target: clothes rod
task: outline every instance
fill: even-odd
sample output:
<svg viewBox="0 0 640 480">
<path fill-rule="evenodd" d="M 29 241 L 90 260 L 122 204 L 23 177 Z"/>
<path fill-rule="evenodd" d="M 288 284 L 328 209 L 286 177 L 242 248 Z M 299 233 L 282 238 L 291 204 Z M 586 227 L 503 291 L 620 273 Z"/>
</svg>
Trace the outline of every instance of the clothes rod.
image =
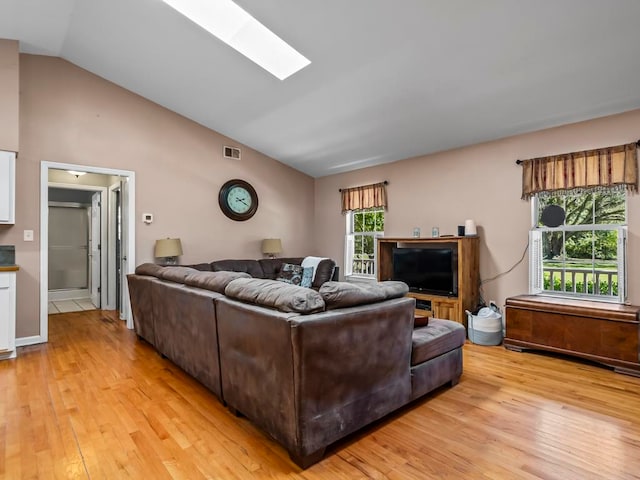
<svg viewBox="0 0 640 480">
<path fill-rule="evenodd" d="M 525 160 L 521 160 L 519 159 L 514 162 L 518 165 L 521 165 L 524 161 Z M 639 139 L 636 143 L 636 146 L 639 147 L 640 147 L 640 141 Z"/>
<path fill-rule="evenodd" d="M 388 185 L 389 182 L 386 180 L 380 183 L 383 183 L 384 185 Z M 337 191 L 342 192 L 343 190 L 347 190 L 345 189 L 340 189 Z M 356 188 L 358 187 L 353 187 Z"/>
</svg>

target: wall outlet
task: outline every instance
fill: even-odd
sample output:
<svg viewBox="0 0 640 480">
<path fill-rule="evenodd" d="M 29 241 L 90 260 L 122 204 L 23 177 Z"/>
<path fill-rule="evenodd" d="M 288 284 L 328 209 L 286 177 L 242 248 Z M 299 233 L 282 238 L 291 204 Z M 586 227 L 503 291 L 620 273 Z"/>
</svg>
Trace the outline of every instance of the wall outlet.
<svg viewBox="0 0 640 480">
<path fill-rule="evenodd" d="M 32 230 L 24 230 L 24 241 L 34 241 L 34 231 Z"/>
</svg>

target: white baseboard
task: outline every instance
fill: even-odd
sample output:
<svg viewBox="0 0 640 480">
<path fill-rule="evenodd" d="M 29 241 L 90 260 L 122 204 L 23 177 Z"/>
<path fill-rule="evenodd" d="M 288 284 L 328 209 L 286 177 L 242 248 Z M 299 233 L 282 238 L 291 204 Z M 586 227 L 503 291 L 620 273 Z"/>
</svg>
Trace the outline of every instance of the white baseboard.
<svg viewBox="0 0 640 480">
<path fill-rule="evenodd" d="M 48 301 L 58 301 L 80 299 L 90 298 L 90 294 L 88 289 L 69 289 L 67 290 L 50 290 L 48 293 Z"/>
<path fill-rule="evenodd" d="M 37 336 L 32 336 L 26 337 L 16 338 L 15 343 L 16 347 L 20 347 L 25 346 L 32 345 L 36 344 L 45 343 L 45 342 L 40 335 L 35 335 Z"/>
</svg>

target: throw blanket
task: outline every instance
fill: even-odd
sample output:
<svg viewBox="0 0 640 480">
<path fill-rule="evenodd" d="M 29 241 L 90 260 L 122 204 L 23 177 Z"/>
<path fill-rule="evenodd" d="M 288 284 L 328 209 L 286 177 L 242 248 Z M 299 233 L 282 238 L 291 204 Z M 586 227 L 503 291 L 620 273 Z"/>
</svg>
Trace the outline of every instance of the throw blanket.
<svg viewBox="0 0 640 480">
<path fill-rule="evenodd" d="M 303 268 L 307 267 L 311 267 L 313 268 L 312 275 L 312 281 L 316 280 L 315 279 L 316 269 L 319 263 L 323 260 L 328 259 L 325 257 L 319 257 L 309 256 L 304 258 L 301 265 Z"/>
</svg>

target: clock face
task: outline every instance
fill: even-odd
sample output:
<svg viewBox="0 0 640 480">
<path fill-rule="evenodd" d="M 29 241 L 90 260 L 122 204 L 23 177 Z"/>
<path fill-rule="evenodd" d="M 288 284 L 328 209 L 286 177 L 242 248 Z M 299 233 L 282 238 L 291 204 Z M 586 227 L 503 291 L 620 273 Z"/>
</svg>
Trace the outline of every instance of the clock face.
<svg viewBox="0 0 640 480">
<path fill-rule="evenodd" d="M 228 191 L 227 196 L 227 202 L 230 208 L 235 212 L 239 214 L 245 214 L 251 208 L 252 204 L 252 198 L 250 194 L 247 189 L 241 186 L 235 186 Z"/>
<path fill-rule="evenodd" d="M 231 219 L 238 221 L 244 221 L 249 219 L 256 213 L 258 205 L 258 199 L 256 191 L 248 182 L 238 179 L 234 179 L 226 182 L 221 188 L 219 194 L 219 204 L 224 214 Z"/>
</svg>

